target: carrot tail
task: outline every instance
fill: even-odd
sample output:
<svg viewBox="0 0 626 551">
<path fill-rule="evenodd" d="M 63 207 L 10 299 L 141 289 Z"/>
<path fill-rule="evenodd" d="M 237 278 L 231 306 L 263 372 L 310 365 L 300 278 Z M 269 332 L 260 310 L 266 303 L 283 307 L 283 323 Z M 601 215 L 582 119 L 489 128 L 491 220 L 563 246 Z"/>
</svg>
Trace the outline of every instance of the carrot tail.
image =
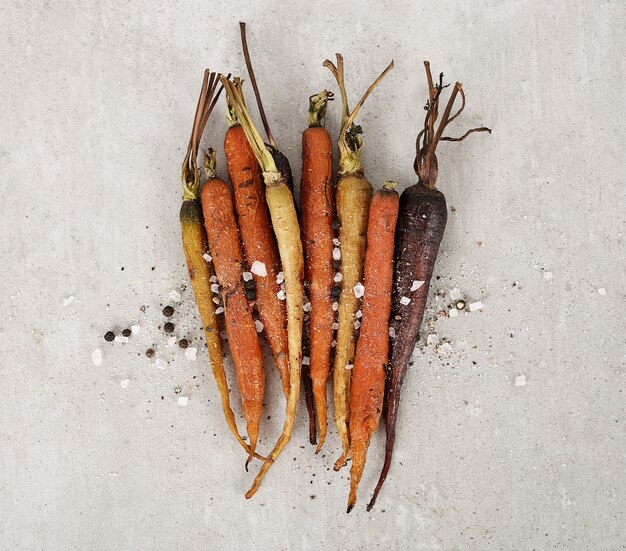
<svg viewBox="0 0 626 551">
<path fill-rule="evenodd" d="M 246 462 L 246 468 L 248 463 L 253 459 L 257 444 L 259 431 L 259 422 L 254 420 L 247 423 L 247 431 L 250 442 L 250 453 Z"/>
<path fill-rule="evenodd" d="M 352 464 L 350 474 L 350 491 L 348 500 L 347 513 L 349 513 L 353 508 L 356 502 L 357 496 L 357 489 L 363 473 L 366 459 L 366 454 L 368 442 L 365 442 L 360 439 L 353 438 L 351 444 Z"/>
<path fill-rule="evenodd" d="M 319 453 L 325 441 L 327 434 L 327 407 L 326 384 L 317 386 L 314 383 L 313 390 L 317 415 L 317 420 L 319 428 L 319 441 L 317 445 L 315 453 Z"/>
</svg>

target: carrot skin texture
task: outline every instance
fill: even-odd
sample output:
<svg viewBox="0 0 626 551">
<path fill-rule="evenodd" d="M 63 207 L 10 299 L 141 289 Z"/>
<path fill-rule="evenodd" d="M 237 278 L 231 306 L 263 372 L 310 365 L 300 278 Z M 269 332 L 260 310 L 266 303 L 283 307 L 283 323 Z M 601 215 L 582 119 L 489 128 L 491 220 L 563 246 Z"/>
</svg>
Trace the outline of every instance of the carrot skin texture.
<svg viewBox="0 0 626 551">
<path fill-rule="evenodd" d="M 351 371 L 345 367 L 353 363 L 355 350 L 354 323 L 360 300 L 354 295 L 354 286 L 362 280 L 367 231 L 367 222 L 372 190 L 371 184 L 361 175 L 348 175 L 340 177 L 336 190 L 337 214 L 340 224 L 339 237 L 341 248 L 341 259 L 342 287 L 338 307 L 338 328 L 337 332 L 333 375 L 334 393 L 335 421 L 342 445 L 342 455 L 335 465 L 335 471 L 344 465 L 349 453 L 349 426 L 348 428 Z"/>
<path fill-rule="evenodd" d="M 392 350 L 388 373 L 388 379 L 384 414 L 386 430 L 386 444 L 384 465 L 372 498 L 367 508 L 371 510 L 384 483 L 390 467 L 395 441 L 395 433 L 401 389 L 407 372 L 409 362 L 418 339 L 436 259 L 447 221 L 447 208 L 444 194 L 419 183 L 407 188 L 402 194 L 400 200 L 400 209 L 396 233 L 395 267 L 391 325 L 395 329 L 396 337 L 392 341 Z M 412 285 L 417 280 L 425 283 L 415 291 L 410 291 Z M 402 297 L 410 298 L 411 302 L 407 305 L 400 304 Z M 401 320 L 396 320 L 395 316 L 400 316 Z"/>
<path fill-rule="evenodd" d="M 256 307 L 281 378 L 284 396 L 289 393 L 289 376 L 287 326 L 287 317 L 285 303 L 278 298 L 277 294 L 280 290 L 280 285 L 276 281 L 276 276 L 281 270 L 279 255 L 271 225 L 270 217 L 265 197 L 265 187 L 260 167 L 249 144 L 244 131 L 240 124 L 229 128 L 225 135 L 224 146 L 229 177 L 233 188 L 235 205 L 245 256 L 250 266 L 256 259 L 266 265 L 267 277 L 254 276 L 256 295 Z"/>
<path fill-rule="evenodd" d="M 352 457 L 352 464 L 350 474 L 350 494 L 348 502 L 348 513 L 352 509 L 356 501 L 357 488 L 364 470 L 367 449 L 372 435 L 377 429 L 383 407 L 384 394 L 389 345 L 389 319 L 391 308 L 394 263 L 394 236 L 398 215 L 399 202 L 398 193 L 384 189 L 374 193 L 370 207 L 367 235 L 367 247 L 365 256 L 364 277 L 365 292 L 362 304 L 362 320 L 352 375 L 350 407 L 350 453 Z"/>
<path fill-rule="evenodd" d="M 227 184 L 218 178 L 214 178 L 207 181 L 202 189 L 201 196 L 208 242 L 211 250 L 216 273 L 222 289 L 225 323 L 242 401 L 242 411 L 247 423 L 247 430 L 252 452 L 256 448 L 259 424 L 262 413 L 265 378 L 262 354 L 250 306 L 247 300 L 242 275 L 243 253 L 239 239 L 231 193 Z"/>
<path fill-rule="evenodd" d="M 332 307 L 331 291 L 334 284 L 333 251 L 334 230 L 332 226 L 335 210 L 333 182 L 332 145 L 330 135 L 324 127 L 309 127 L 303 132 L 302 143 L 302 174 L 300 192 L 302 209 L 303 243 L 305 259 L 305 278 L 308 283 L 308 296 L 311 306 L 309 317 L 310 369 L 319 428 L 319 441 L 316 453 L 322 448 L 327 432 L 327 383 L 330 372 L 332 350 L 334 314 Z"/>
</svg>

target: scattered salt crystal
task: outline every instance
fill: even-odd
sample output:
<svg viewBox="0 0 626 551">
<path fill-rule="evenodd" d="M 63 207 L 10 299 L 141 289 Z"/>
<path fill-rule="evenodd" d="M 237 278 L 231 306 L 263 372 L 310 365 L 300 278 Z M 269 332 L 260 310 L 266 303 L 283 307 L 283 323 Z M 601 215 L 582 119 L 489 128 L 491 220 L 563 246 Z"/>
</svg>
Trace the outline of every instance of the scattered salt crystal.
<svg viewBox="0 0 626 551">
<path fill-rule="evenodd" d="M 210 262 L 212 261 L 212 257 L 208 253 L 204 253 L 203 256 L 203 257 L 206 262 Z"/>
<path fill-rule="evenodd" d="M 410 289 L 412 292 L 417 290 L 425 283 L 424 281 L 414 280 Z"/>
<path fill-rule="evenodd" d="M 279 299 L 280 300 L 285 300 L 286 298 L 286 294 L 285 290 L 281 289 L 277 294 L 277 296 Z"/>
<path fill-rule="evenodd" d="M 222 331 L 220 331 L 220 336 L 222 339 L 223 340 L 228 340 L 228 336 L 226 331 L 224 330 Z"/>
<path fill-rule="evenodd" d="M 311 303 L 309 302 L 307 302 L 303 304 L 303 311 L 306 312 L 310 312 L 311 310 Z"/>
<path fill-rule="evenodd" d="M 215 283 L 219 281 L 218 280 L 217 276 L 213 275 L 211 276 L 210 276 L 209 280 L 211 283 Z M 245 271 L 244 273 L 246 273 Z"/>
<path fill-rule="evenodd" d="M 181 295 L 176 290 L 172 290 L 169 294 L 169 298 L 173 301 L 178 303 L 179 301 L 180 303 Z"/>
<path fill-rule="evenodd" d="M 396 336 L 396 332 L 394 327 L 389 327 L 388 333 L 390 338 L 395 338 Z"/>
<path fill-rule="evenodd" d="M 157 358 L 154 363 L 155 367 L 156 367 L 163 370 L 164 369 L 166 368 L 167 364 L 163 359 L 159 358 Z"/>
<path fill-rule="evenodd" d="M 357 319 L 354 323 L 354 327 L 355 329 L 359 329 L 361 325 L 361 322 L 358 320 Z"/>
<path fill-rule="evenodd" d="M 258 319 L 254 322 L 256 330 L 259 333 L 263 331 L 264 327 L 263 323 L 259 320 Z"/>
<path fill-rule="evenodd" d="M 278 273 L 276 277 L 276 283 L 279 284 L 283 283 L 285 279 L 284 271 L 283 273 L 282 271 Z"/>
<path fill-rule="evenodd" d="M 603 296 L 606 295 L 606 289 L 602 287 L 598 289 L 598 293 Z"/>
<path fill-rule="evenodd" d="M 185 355 L 187 359 L 191 361 L 195 361 L 196 360 L 197 352 L 197 348 L 195 347 L 188 347 L 185 351 Z"/>
<path fill-rule="evenodd" d="M 220 289 L 220 288 L 219 284 L 216 283 L 212 283 L 211 286 L 211 290 L 214 294 L 218 294 Z"/>
<path fill-rule="evenodd" d="M 252 278 L 252 273 L 250 272 L 245 271 L 243 272 L 242 273 L 242 277 L 244 281 L 250 281 Z M 217 277 L 216 280 L 217 282 Z"/>
<path fill-rule="evenodd" d="M 333 260 L 340 260 L 341 258 L 341 250 L 337 247 L 336 246 L 333 250 L 332 254 L 333 256 Z"/>
<path fill-rule="evenodd" d="M 439 344 L 439 339 L 438 335 L 434 334 L 429 334 L 427 337 L 427 344 L 430 345 L 435 346 Z"/>
<path fill-rule="evenodd" d="M 305 365 L 310 365 L 310 357 L 306 356 L 303 356 L 302 359 L 302 364 Z"/>
<path fill-rule="evenodd" d="M 333 302 L 331 307 L 333 311 L 337 311 L 338 309 L 338 302 Z"/>
<path fill-rule="evenodd" d="M 171 347 L 175 345 L 177 341 L 177 337 L 176 336 L 172 336 L 167 339 L 167 345 Z"/>
<path fill-rule="evenodd" d="M 348 364 L 345 366 L 345 370 L 352 370 L 354 366 L 352 365 L 354 364 Z"/>
<path fill-rule="evenodd" d="M 362 298 L 364 295 L 365 288 L 364 287 L 361 283 L 357 283 L 354 287 L 353 291 L 356 298 Z"/>
<path fill-rule="evenodd" d="M 337 343 L 336 339 L 335 341 L 334 339 L 331 343 L 331 347 L 333 348 L 336 347 Z"/>
<path fill-rule="evenodd" d="M 339 325 L 336 321 L 334 324 L 333 322 L 332 328 L 333 330 L 337 330 L 339 326 Z"/>
<path fill-rule="evenodd" d="M 215 314 L 218 315 L 224 313 L 224 308 L 221 306 L 220 306 L 215 310 Z"/>
<path fill-rule="evenodd" d="M 400 302 L 401 304 L 406 306 L 407 305 L 411 302 L 410 298 L 403 296 L 402 298 L 401 296 Z"/>
<path fill-rule="evenodd" d="M 185 396 L 180 396 L 179 398 L 178 396 L 177 404 L 180 406 L 187 406 L 188 402 L 189 402 L 189 398 Z"/>
<path fill-rule="evenodd" d="M 120 380 L 120 384 L 122 388 L 126 389 L 128 386 L 130 381 L 128 380 L 130 379 L 125 379 L 121 381 Z"/>
<path fill-rule="evenodd" d="M 126 337 L 121 335 L 117 335 L 115 338 L 116 343 L 117 342 L 124 343 L 128 343 L 129 341 L 128 337 Z"/>
<path fill-rule="evenodd" d="M 481 300 L 477 302 L 471 303 L 469 304 L 469 308 L 470 312 L 481 310 L 484 306 Z"/>
<path fill-rule="evenodd" d="M 70 305 L 75 300 L 75 296 L 73 295 L 68 297 L 63 300 L 63 306 L 65 307 Z"/>
<path fill-rule="evenodd" d="M 103 358 L 101 349 L 95 349 L 92 353 L 92 360 L 95 366 L 100 366 L 102 363 Z"/>
<path fill-rule="evenodd" d="M 131 330 L 132 334 L 136 334 L 140 333 L 141 329 L 139 325 L 131 325 Z"/>
<path fill-rule="evenodd" d="M 338 238 L 334 238 L 333 240 L 333 244 L 337 247 L 339 247 L 340 243 L 340 242 Z"/>
<path fill-rule="evenodd" d="M 444 343 L 440 345 L 439 350 L 440 353 L 447 354 L 452 352 L 452 347 L 450 343 L 446 342 L 444 342 Z"/>
<path fill-rule="evenodd" d="M 553 278 L 553 274 L 552 272 L 544 271 L 543 275 L 545 280 L 547 281 L 551 281 Z"/>
<path fill-rule="evenodd" d="M 251 266 L 250 271 L 253 274 L 257 275 L 261 277 L 266 277 L 267 275 L 266 265 L 262 262 L 258 261 L 254 261 Z"/>
<path fill-rule="evenodd" d="M 449 310 L 448 314 L 450 318 L 454 318 L 459 316 L 459 312 L 458 309 L 454 308 Z"/>
<path fill-rule="evenodd" d="M 339 272 L 337 272 L 334 277 L 334 282 L 338 283 L 342 281 L 343 277 L 343 275 Z"/>
<path fill-rule="evenodd" d="M 355 316 L 357 319 L 362 317 L 362 312 L 359 308 L 355 314 Z"/>
<path fill-rule="evenodd" d="M 460 290 L 457 288 L 452 288 L 449 293 L 451 301 L 452 300 L 457 300 L 461 299 L 462 296 Z"/>
<path fill-rule="evenodd" d="M 526 384 L 526 378 L 524 374 L 519 374 L 521 375 L 517 375 L 514 380 L 514 385 L 517 386 L 525 386 Z"/>
</svg>

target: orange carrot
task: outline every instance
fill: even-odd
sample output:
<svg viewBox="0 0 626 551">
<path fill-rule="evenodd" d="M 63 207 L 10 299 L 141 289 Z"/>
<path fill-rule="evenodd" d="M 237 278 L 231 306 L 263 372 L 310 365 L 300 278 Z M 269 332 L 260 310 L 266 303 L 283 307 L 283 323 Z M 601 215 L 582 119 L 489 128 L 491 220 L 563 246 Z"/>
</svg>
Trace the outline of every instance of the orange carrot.
<svg viewBox="0 0 626 551">
<path fill-rule="evenodd" d="M 227 184 L 215 175 L 215 152 L 210 149 L 204 161 L 208 179 L 201 190 L 201 199 L 207 236 L 217 277 L 220 284 L 225 318 L 225 325 L 236 373 L 242 401 L 242 411 L 246 421 L 251 453 L 248 462 L 251 458 L 257 443 L 260 419 L 262 412 L 265 378 L 262 354 L 250 305 L 247 300 L 243 278 L 243 254 L 236 222 L 231 191 Z"/>
<path fill-rule="evenodd" d="M 334 314 L 331 293 L 334 283 L 333 250 L 335 203 L 334 198 L 332 152 L 332 143 L 329 133 L 322 125 L 326 110 L 328 100 L 332 99 L 332 93 L 325 90 L 309 98 L 309 127 L 302 134 L 302 174 L 300 191 L 301 201 L 303 241 L 305 260 L 305 278 L 308 283 L 308 295 L 311 306 L 308 325 L 310 356 L 310 374 L 312 381 L 319 431 L 319 442 L 317 446 L 316 453 L 322 448 L 327 434 L 327 415 L 326 388 L 329 375 L 332 349 Z"/>
<path fill-rule="evenodd" d="M 231 106 L 229 106 L 229 129 L 226 133 L 224 144 L 229 176 L 234 191 L 234 200 L 245 256 L 249 267 L 255 262 L 264 263 L 267 276 L 253 274 L 256 292 L 256 307 L 281 377 L 284 395 L 289 396 L 289 372 L 286 303 L 279 298 L 280 288 L 277 277 L 281 270 L 279 256 L 271 225 L 269 213 L 265 197 L 265 187 L 261 170 L 243 129 L 239 123 Z"/>
<path fill-rule="evenodd" d="M 385 182 L 384 188 L 373 195 L 370 206 L 367 234 L 367 244 L 364 266 L 364 295 L 362 303 L 362 323 L 356 349 L 356 355 L 352 375 L 350 403 L 350 452 L 353 460 L 350 475 L 350 491 L 347 512 L 351 511 L 356 501 L 357 488 L 365 466 L 366 454 L 370 439 L 378 426 L 383 406 L 386 370 L 389 346 L 389 322 L 394 265 L 394 234 L 398 216 L 399 204 L 398 194 L 393 190 L 397 183 Z"/>
</svg>

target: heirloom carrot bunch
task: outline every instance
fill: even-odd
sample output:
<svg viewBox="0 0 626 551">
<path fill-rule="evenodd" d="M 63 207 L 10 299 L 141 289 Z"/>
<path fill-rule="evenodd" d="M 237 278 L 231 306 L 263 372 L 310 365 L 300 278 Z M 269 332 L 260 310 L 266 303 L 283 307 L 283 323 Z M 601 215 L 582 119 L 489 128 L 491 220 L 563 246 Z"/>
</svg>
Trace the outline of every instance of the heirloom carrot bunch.
<svg viewBox="0 0 626 551">
<path fill-rule="evenodd" d="M 293 197 L 274 161 L 250 118 L 243 96 L 240 85 L 222 77 L 222 82 L 263 172 L 266 189 L 266 198 L 284 272 L 286 292 L 287 320 L 290 378 L 290 387 L 286 410 L 286 418 L 281 435 L 269 457 L 269 462 L 263 465 L 246 497 L 251 498 L 257 490 L 270 465 L 280 454 L 290 440 L 295 418 L 300 389 L 301 363 L 302 356 L 303 286 L 304 263 L 299 224 Z"/>
<path fill-rule="evenodd" d="M 368 214 L 372 191 L 372 187 L 365 177 L 360 158 L 362 145 L 361 128 L 353 123 L 368 96 L 393 67 L 393 60 L 366 91 L 352 111 L 349 110 L 344 78 L 343 61 L 341 54 L 336 54 L 337 67 L 329 60 L 324 61 L 324 66 L 328 68 L 336 79 L 342 97 L 342 126 L 338 142 L 340 155 L 339 166 L 339 176 L 336 192 L 337 216 L 340 225 L 339 238 L 341 249 L 341 290 L 338 307 L 338 326 L 333 374 L 335 419 L 342 446 L 342 454 L 335 464 L 335 470 L 339 470 L 346 462 L 349 452 L 349 407 L 351 367 L 354 361 L 355 343 L 355 317 L 359 304 L 358 290 L 363 274 L 363 264 L 365 251 Z"/>
</svg>

